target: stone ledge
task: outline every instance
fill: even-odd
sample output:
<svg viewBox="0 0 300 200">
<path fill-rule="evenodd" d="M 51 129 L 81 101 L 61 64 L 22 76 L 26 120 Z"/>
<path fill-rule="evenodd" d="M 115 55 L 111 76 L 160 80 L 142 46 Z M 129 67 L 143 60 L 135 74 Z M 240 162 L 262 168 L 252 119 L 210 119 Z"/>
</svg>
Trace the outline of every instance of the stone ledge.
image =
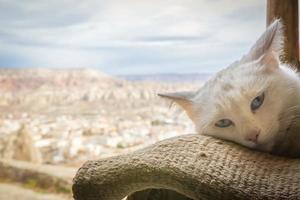
<svg viewBox="0 0 300 200">
<path fill-rule="evenodd" d="M 29 163 L 29 162 L 10 160 L 4 160 L 0 159 L 0 180 L 6 181 L 15 182 L 23 184 L 27 187 L 34 189 L 40 189 L 60 193 L 70 193 L 71 191 L 72 178 L 75 174 L 76 170 L 72 168 L 61 167 L 46 165 Z"/>
</svg>

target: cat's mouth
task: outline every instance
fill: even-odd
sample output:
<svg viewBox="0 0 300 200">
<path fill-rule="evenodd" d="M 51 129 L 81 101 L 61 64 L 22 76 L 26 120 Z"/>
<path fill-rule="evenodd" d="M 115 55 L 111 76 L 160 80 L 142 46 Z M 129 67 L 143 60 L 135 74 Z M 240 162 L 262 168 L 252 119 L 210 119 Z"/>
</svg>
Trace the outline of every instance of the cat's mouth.
<svg viewBox="0 0 300 200">
<path fill-rule="evenodd" d="M 269 141 L 271 142 L 263 143 L 257 143 L 254 148 L 255 149 L 261 151 L 270 152 L 273 148 L 275 144 L 275 142 L 273 141 Z"/>
<path fill-rule="evenodd" d="M 289 116 L 287 119 L 287 117 L 283 119 L 282 118 L 278 120 L 279 124 L 279 129 L 272 134 L 269 135 L 274 135 L 266 141 L 259 141 L 255 144 L 253 148 L 258 150 L 260 151 L 271 152 L 278 144 L 282 143 L 283 140 L 287 133 L 293 130 L 294 128 L 295 123 L 296 123 L 293 116 Z"/>
</svg>

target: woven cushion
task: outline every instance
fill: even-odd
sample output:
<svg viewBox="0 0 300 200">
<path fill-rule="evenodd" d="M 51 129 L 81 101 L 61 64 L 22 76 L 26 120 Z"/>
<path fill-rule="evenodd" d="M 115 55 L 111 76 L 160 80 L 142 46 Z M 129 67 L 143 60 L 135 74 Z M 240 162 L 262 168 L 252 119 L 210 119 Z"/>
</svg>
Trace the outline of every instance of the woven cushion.
<svg viewBox="0 0 300 200">
<path fill-rule="evenodd" d="M 78 200 L 120 200 L 126 196 L 135 192 L 149 188 L 162 188 L 175 191 L 195 200 L 202 199 L 300 199 L 300 159 L 295 159 L 276 156 L 251 150 L 232 143 L 201 135 L 192 134 L 165 140 L 157 143 L 149 147 L 130 154 L 99 160 L 86 162 L 78 171 L 74 179 L 73 190 L 74 198 Z"/>
</svg>

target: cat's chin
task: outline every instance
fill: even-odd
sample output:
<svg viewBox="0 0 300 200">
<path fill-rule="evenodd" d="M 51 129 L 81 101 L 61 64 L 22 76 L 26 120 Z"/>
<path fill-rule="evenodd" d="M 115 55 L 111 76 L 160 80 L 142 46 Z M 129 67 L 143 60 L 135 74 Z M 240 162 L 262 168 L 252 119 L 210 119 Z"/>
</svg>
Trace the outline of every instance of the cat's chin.
<svg viewBox="0 0 300 200">
<path fill-rule="evenodd" d="M 264 152 L 271 152 L 273 150 L 275 143 L 276 142 L 270 141 L 272 142 L 256 143 L 251 142 L 244 144 L 243 145 L 245 146 L 251 149 L 252 149 Z"/>
<path fill-rule="evenodd" d="M 270 142 L 268 143 L 260 144 L 256 144 L 254 149 L 265 152 L 271 152 L 273 150 L 275 143 L 276 142 Z"/>
</svg>

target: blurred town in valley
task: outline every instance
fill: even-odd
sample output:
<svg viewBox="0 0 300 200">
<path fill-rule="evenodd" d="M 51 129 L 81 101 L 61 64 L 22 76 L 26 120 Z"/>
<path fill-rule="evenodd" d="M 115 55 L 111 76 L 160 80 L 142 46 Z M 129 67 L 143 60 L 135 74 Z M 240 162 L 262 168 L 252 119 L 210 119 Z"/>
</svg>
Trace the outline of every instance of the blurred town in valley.
<svg viewBox="0 0 300 200">
<path fill-rule="evenodd" d="M 203 81 L 208 78 L 209 74 L 192 74 L 178 75 L 174 74 L 110 76 L 93 69 L 0 69 L 0 147 L 0 154 L 2 165 L 2 175 L 0 172 L 0 179 L 15 181 L 23 176 L 21 182 L 33 187 L 41 187 L 40 172 L 59 177 L 56 172 L 65 170 L 64 175 L 69 183 L 77 168 L 86 161 L 92 159 L 98 159 L 130 152 L 170 137 L 194 132 L 193 125 L 184 113 L 170 102 L 157 96 L 161 92 L 172 92 L 186 90 L 195 90 L 200 87 Z M 23 168 L 30 169 L 32 173 L 38 172 L 37 177 L 33 176 L 28 180 L 28 175 L 22 175 Z M 16 178 L 11 178 L 11 171 L 20 175 Z"/>
</svg>

